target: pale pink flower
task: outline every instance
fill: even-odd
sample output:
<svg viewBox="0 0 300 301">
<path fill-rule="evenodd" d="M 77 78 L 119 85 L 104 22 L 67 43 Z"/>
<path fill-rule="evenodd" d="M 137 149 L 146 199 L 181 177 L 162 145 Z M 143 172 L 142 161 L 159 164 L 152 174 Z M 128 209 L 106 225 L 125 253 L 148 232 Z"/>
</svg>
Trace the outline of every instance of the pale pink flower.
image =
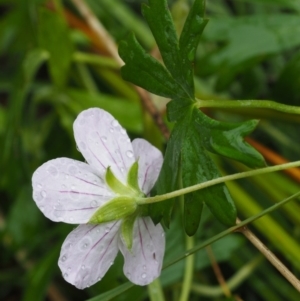
<svg viewBox="0 0 300 301">
<path fill-rule="evenodd" d="M 147 196 L 158 177 L 163 161 L 161 152 L 145 140 L 141 139 L 136 139 L 131 142 L 126 132 L 110 114 L 100 109 L 92 108 L 79 114 L 74 123 L 74 134 L 77 146 L 87 163 L 77 161 L 66 158 L 60 158 L 49 161 L 37 169 L 32 177 L 33 193 L 33 198 L 37 205 L 44 215 L 53 221 L 80 225 L 69 234 L 63 244 L 58 264 L 65 280 L 81 289 L 85 288 L 101 280 L 114 261 L 119 249 L 124 257 L 124 273 L 129 280 L 138 285 L 147 285 L 160 275 L 164 253 L 165 245 L 164 231 L 160 224 L 155 225 L 150 217 L 137 217 L 134 222 L 132 248 L 128 249 L 121 231 L 122 219 L 100 224 L 89 224 L 90 219 L 96 211 L 109 201 L 119 195 L 110 189 L 105 180 L 106 169 L 109 167 L 118 180 L 126 186 L 127 173 L 135 161 L 139 163 L 138 178 L 139 189 Z"/>
</svg>

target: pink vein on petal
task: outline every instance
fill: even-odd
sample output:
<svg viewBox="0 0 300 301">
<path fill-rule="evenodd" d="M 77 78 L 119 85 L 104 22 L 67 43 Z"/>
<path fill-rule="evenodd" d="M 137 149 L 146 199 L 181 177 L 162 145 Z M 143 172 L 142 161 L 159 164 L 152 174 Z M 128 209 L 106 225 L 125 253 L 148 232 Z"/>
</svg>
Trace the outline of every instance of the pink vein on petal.
<svg viewBox="0 0 300 301">
<path fill-rule="evenodd" d="M 151 232 L 150 232 L 144 219 L 143 217 L 142 219 L 144 224 L 147 231 L 148 232 L 151 239 L 152 242 L 153 240 L 151 234 Z"/>
<path fill-rule="evenodd" d="M 144 189 L 144 185 L 145 185 L 148 173 L 149 170 L 152 165 L 151 163 L 147 168 L 146 171 L 143 184 L 142 185 L 142 191 Z"/>
<path fill-rule="evenodd" d="M 95 158 L 100 164 L 100 166 L 101 164 L 103 168 L 106 169 L 106 168 L 98 158 L 93 152 L 89 147 L 89 149 L 90 151 Z"/>
<path fill-rule="evenodd" d="M 98 187 L 103 188 L 102 186 L 96 184 L 83 179 L 72 175 L 68 175 L 75 178 L 84 182 Z"/>
<path fill-rule="evenodd" d="M 97 133 L 102 144 L 107 151 L 114 162 L 119 169 L 120 169 L 117 163 L 111 153 L 103 142 L 98 132 Z"/>
<path fill-rule="evenodd" d="M 108 235 L 109 232 L 105 233 L 91 248 L 84 258 L 84 262 L 85 261 L 87 257 L 88 257 L 90 253 L 102 240 L 102 238 L 103 240 L 105 236 Z M 117 223 L 116 221 L 110 229 L 110 232 L 116 224 Z M 108 248 L 107 247 L 103 255 L 99 261 L 101 261 L 101 260 L 106 252 Z M 94 227 L 86 233 L 86 234 L 91 231 L 97 226 L 99 225 L 97 225 Z M 114 238 L 117 233 L 116 231 L 116 234 L 112 237 Z M 109 244 L 110 245 L 113 239 L 112 239 Z"/>
<path fill-rule="evenodd" d="M 83 192 L 74 191 L 70 190 L 72 191 L 57 191 L 60 193 L 71 193 L 84 195 L 95 196 L 103 197 L 106 195 L 95 194 Z"/>
<path fill-rule="evenodd" d="M 142 252 L 144 258 L 146 261 L 145 253 L 144 255 L 143 241 L 140 229 L 139 219 L 138 221 L 138 228 L 140 241 Z"/>
<path fill-rule="evenodd" d="M 117 153 L 119 153 L 123 163 L 124 170 L 126 170 L 126 168 L 123 156 L 121 150 L 120 146 L 119 145 L 118 141 L 116 141 L 117 143 L 119 152 Z"/>
</svg>

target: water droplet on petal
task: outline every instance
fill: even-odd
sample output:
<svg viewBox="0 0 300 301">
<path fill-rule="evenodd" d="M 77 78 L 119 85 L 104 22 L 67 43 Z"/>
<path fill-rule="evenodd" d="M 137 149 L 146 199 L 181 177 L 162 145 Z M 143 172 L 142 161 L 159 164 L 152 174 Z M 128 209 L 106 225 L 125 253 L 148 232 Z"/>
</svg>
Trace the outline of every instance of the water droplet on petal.
<svg viewBox="0 0 300 301">
<path fill-rule="evenodd" d="M 132 158 L 133 156 L 133 152 L 130 150 L 126 151 L 126 153 L 127 157 Z"/>
<path fill-rule="evenodd" d="M 121 172 L 124 172 L 126 170 L 124 168 L 120 168 Z"/>
<path fill-rule="evenodd" d="M 146 265 L 143 265 L 143 269 L 146 270 Z"/>
<path fill-rule="evenodd" d="M 61 217 L 66 213 L 63 206 L 61 205 L 57 205 L 53 207 L 54 211 L 54 216 L 57 217 Z"/>
<path fill-rule="evenodd" d="M 141 276 L 142 279 L 145 279 L 147 276 L 146 272 L 145 274 L 144 272 Z"/>
<path fill-rule="evenodd" d="M 36 202 L 40 202 L 43 198 L 40 193 L 41 192 L 35 191 L 33 197 Z"/>
<path fill-rule="evenodd" d="M 83 251 L 87 249 L 91 244 L 91 238 L 89 237 L 84 237 L 79 243 L 79 247 L 81 251 Z"/>
<path fill-rule="evenodd" d="M 42 184 L 38 184 L 37 187 L 39 189 L 43 188 L 42 187 Z"/>
<path fill-rule="evenodd" d="M 125 129 L 123 128 L 121 128 L 120 132 L 122 133 L 120 134 L 126 135 L 127 133 Z"/>
<path fill-rule="evenodd" d="M 64 255 L 61 257 L 61 261 L 64 262 L 66 261 L 67 257 L 68 256 Z"/>
<path fill-rule="evenodd" d="M 98 202 L 95 200 L 94 200 L 90 203 L 91 207 L 97 207 L 98 206 Z"/>
<path fill-rule="evenodd" d="M 71 186 L 71 190 L 73 190 L 77 187 L 74 185 L 73 185 Z"/>
<path fill-rule="evenodd" d="M 126 274 L 126 275 L 129 280 L 131 276 L 131 275 L 128 271 Z"/>
<path fill-rule="evenodd" d="M 162 231 L 161 236 L 164 237 L 165 235 L 164 231 L 163 233 Z"/>
<path fill-rule="evenodd" d="M 64 185 L 63 183 L 61 186 L 62 189 L 65 189 L 66 187 L 65 183 Z"/>
<path fill-rule="evenodd" d="M 46 191 L 42 190 L 44 191 L 41 191 L 41 195 L 44 199 L 47 195 Z"/>
<path fill-rule="evenodd" d="M 117 127 L 119 124 L 117 120 L 113 120 L 111 123 L 111 124 L 113 127 Z"/>
<path fill-rule="evenodd" d="M 105 233 L 108 233 L 110 230 L 110 228 L 108 227 L 105 228 Z"/>
<path fill-rule="evenodd" d="M 101 139 L 104 143 L 107 142 L 107 137 L 106 136 L 102 136 Z"/>
<path fill-rule="evenodd" d="M 111 134 L 112 133 L 114 132 L 114 128 L 110 128 L 109 130 Z"/>
<path fill-rule="evenodd" d="M 111 260 L 110 265 L 113 265 L 115 263 L 112 261 Z"/>
<path fill-rule="evenodd" d="M 85 269 L 85 265 L 82 265 L 81 268 L 83 271 Z"/>
<path fill-rule="evenodd" d="M 65 272 L 63 275 L 64 278 L 67 278 L 68 276 L 67 272 L 66 274 Z"/>
<path fill-rule="evenodd" d="M 42 212 L 45 210 L 44 206 L 41 206 L 39 207 Z"/>
</svg>

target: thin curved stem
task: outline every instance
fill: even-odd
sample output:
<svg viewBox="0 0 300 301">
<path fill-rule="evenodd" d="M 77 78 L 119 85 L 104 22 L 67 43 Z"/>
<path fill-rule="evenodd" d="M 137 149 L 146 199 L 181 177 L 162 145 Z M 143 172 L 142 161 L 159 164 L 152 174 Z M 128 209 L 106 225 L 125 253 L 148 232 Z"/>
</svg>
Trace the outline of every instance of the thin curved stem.
<svg viewBox="0 0 300 301">
<path fill-rule="evenodd" d="M 241 231 L 242 234 L 260 251 L 269 261 L 293 286 L 300 292 L 300 282 L 290 270 L 276 257 L 274 253 L 267 248 L 247 227 L 243 227 Z M 240 223 L 239 219 L 237 222 Z"/>
<path fill-rule="evenodd" d="M 294 106 L 285 105 L 274 101 L 266 100 L 204 100 L 196 99 L 196 103 L 197 107 L 201 108 L 205 107 L 230 108 L 251 108 L 255 109 L 260 108 L 267 109 L 293 114 L 300 114 L 300 107 Z"/>
<path fill-rule="evenodd" d="M 239 173 L 234 174 L 218 178 L 201 183 L 181 189 L 168 193 L 151 197 L 146 198 L 142 198 L 136 199 L 137 205 L 143 205 L 151 203 L 155 203 L 158 202 L 177 197 L 181 195 L 196 191 L 208 187 L 225 182 L 244 178 L 267 173 L 281 170 L 295 167 L 300 166 L 300 160 L 294 162 L 268 167 L 258 169 Z"/>
<path fill-rule="evenodd" d="M 290 201 L 300 196 L 300 191 L 272 206 L 255 215 L 250 217 L 236 225 L 229 228 L 212 237 L 208 239 L 204 242 L 196 246 L 188 251 L 183 255 L 179 256 L 170 262 L 166 264 L 163 268 L 164 269 L 170 266 L 183 259 L 187 256 L 194 253 L 207 246 L 224 237 L 227 235 L 237 231 L 241 228 L 250 223 L 260 218 L 265 215 L 270 213 L 276 210 Z"/>
</svg>

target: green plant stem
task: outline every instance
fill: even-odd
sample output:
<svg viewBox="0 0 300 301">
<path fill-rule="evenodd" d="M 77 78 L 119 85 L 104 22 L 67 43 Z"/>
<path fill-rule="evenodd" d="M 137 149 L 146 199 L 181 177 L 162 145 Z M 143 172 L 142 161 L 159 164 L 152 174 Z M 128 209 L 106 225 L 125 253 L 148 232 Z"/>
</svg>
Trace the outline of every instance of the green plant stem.
<svg viewBox="0 0 300 301">
<path fill-rule="evenodd" d="M 214 236 L 202 243 L 196 246 L 188 251 L 183 255 L 179 256 L 164 266 L 164 269 L 170 266 L 183 259 L 187 256 L 191 255 L 207 246 L 224 237 L 227 235 L 237 231 L 237 230 L 250 223 L 265 215 L 270 213 L 284 205 L 293 199 L 294 199 L 300 196 L 300 191 L 272 206 L 264 210 L 258 214 L 254 215 L 238 224 L 227 229 Z"/>
<path fill-rule="evenodd" d="M 77 62 L 84 63 L 86 63 L 103 67 L 108 67 L 116 69 L 120 68 L 119 67 L 119 65 L 114 59 L 107 57 L 97 55 L 83 52 L 78 51 L 73 54 L 73 60 Z"/>
<path fill-rule="evenodd" d="M 284 264 L 256 237 L 251 231 L 246 228 L 241 231 L 246 238 L 261 252 L 278 271 L 291 283 L 298 292 L 300 292 L 300 282 L 290 270 L 288 270 Z"/>
<path fill-rule="evenodd" d="M 192 283 L 193 278 L 194 264 L 194 255 L 191 255 L 185 259 L 185 267 L 183 283 L 179 301 L 188 301 Z M 186 236 L 186 247 L 188 250 L 194 247 L 194 237 L 192 237 Z"/>
<path fill-rule="evenodd" d="M 168 193 L 151 197 L 145 198 L 140 198 L 136 199 L 137 204 L 142 205 L 158 202 L 177 197 L 181 195 L 185 194 L 211 186 L 229 181 L 240 179 L 257 175 L 281 170 L 295 167 L 300 166 L 300 161 L 294 161 L 296 162 L 287 163 L 274 166 L 262 168 L 234 174 L 218 178 L 201 183 L 181 189 Z"/>
<path fill-rule="evenodd" d="M 149 295 L 151 301 L 165 301 L 165 300 L 162 287 L 160 282 L 159 278 L 157 278 L 151 283 L 147 286 L 148 291 Z"/>
<path fill-rule="evenodd" d="M 96 84 L 89 71 L 89 70 L 85 64 L 81 63 L 77 63 L 76 66 L 76 68 L 81 79 L 83 84 L 87 91 L 93 94 L 94 93 L 96 94 L 98 91 L 97 85 Z"/>
<path fill-rule="evenodd" d="M 194 263 L 195 255 L 190 255 L 192 256 L 188 256 L 185 260 L 185 268 L 183 281 L 182 288 L 180 294 L 179 301 L 188 301 L 192 283 L 193 279 Z M 186 249 L 188 250 L 194 247 L 194 237 L 191 237 L 187 235 L 185 235 L 186 245 Z M 183 216 L 184 214 L 184 199 L 183 195 L 181 196 L 180 197 L 180 202 Z M 180 182 L 180 187 L 182 187 L 182 179 L 181 175 L 179 176 Z M 181 170 L 180 173 L 182 172 Z"/>
<path fill-rule="evenodd" d="M 230 108 L 251 108 L 255 109 L 260 108 L 267 109 L 293 114 L 300 114 L 300 107 L 286 105 L 272 101 L 268 100 L 204 100 L 196 99 L 196 101 L 197 107 L 201 108 L 205 107 Z"/>
<path fill-rule="evenodd" d="M 264 257 L 260 255 L 255 258 L 246 264 L 227 281 L 226 282 L 226 283 L 228 287 L 231 291 L 235 289 L 245 281 L 259 265 Z M 224 294 L 223 290 L 221 286 L 211 286 L 198 284 L 194 283 L 193 285 L 192 283 L 191 289 L 194 293 L 205 296 L 210 297 L 220 297 L 224 295 Z"/>
</svg>

